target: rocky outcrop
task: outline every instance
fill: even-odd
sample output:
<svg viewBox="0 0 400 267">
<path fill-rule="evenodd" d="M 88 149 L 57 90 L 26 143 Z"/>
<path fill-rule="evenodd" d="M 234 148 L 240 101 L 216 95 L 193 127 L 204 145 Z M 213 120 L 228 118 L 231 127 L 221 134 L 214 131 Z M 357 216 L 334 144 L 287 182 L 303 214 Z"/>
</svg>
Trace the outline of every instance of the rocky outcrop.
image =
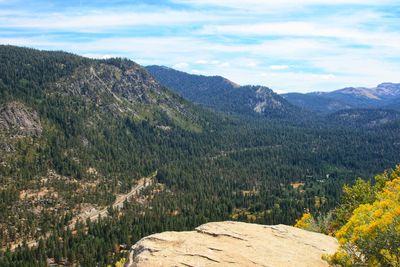
<svg viewBox="0 0 400 267">
<path fill-rule="evenodd" d="M 284 109 L 285 107 L 283 102 L 281 98 L 276 95 L 272 90 L 266 87 L 263 87 L 259 86 L 255 93 L 255 101 L 253 110 L 258 113 L 263 113 L 267 110 L 277 110 Z"/>
<path fill-rule="evenodd" d="M 46 90 L 47 94 L 55 98 L 74 97 L 83 100 L 87 105 L 96 107 L 101 111 L 111 115 L 116 118 L 120 118 L 133 117 L 137 120 L 147 120 L 153 125 L 168 120 L 170 127 L 176 126 L 198 130 L 202 127 L 197 123 L 199 117 L 195 113 L 190 104 L 160 84 L 141 66 L 131 61 L 123 59 L 111 59 L 104 61 L 93 61 L 89 64 L 82 65 L 76 69 L 72 75 L 66 76 L 49 85 Z"/>
<path fill-rule="evenodd" d="M 19 102 L 14 101 L 6 104 L 2 107 L 0 107 L 0 132 L 10 132 L 15 133 L 19 135 L 40 135 L 42 132 L 42 127 L 37 113 L 31 110 L 23 104 Z"/>
<path fill-rule="evenodd" d="M 126 60 L 111 59 L 102 63 L 96 63 L 86 66 L 80 67 L 72 76 L 62 79 L 57 82 L 53 92 L 62 92 L 68 95 L 79 96 L 84 96 L 89 100 L 100 106 L 108 107 L 114 113 L 119 113 L 123 111 L 129 113 L 135 113 L 140 105 L 157 107 L 164 106 L 174 111 L 184 113 L 186 108 L 180 99 L 158 83 L 143 67 L 133 62 Z"/>
<path fill-rule="evenodd" d="M 155 266 L 329 266 L 321 257 L 325 254 L 332 254 L 337 250 L 338 244 L 335 238 L 321 234 L 307 231 L 284 225 L 269 226 L 236 222 L 216 222 L 202 225 L 190 232 L 167 232 L 151 235 L 142 239 L 131 248 L 127 266 L 132 267 Z"/>
</svg>

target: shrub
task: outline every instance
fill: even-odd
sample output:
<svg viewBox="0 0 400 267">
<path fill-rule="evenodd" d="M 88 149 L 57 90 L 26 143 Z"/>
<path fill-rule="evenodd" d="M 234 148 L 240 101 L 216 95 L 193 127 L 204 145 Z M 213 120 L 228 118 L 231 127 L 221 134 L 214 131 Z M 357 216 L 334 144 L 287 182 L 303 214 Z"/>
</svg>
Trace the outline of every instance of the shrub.
<svg viewBox="0 0 400 267">
<path fill-rule="evenodd" d="M 343 266 L 356 265 L 383 266 L 400 266 L 400 176 L 399 176 L 398 168 L 392 173 L 391 177 L 398 176 L 391 181 L 387 182 L 383 190 L 376 195 L 376 200 L 372 203 L 363 204 L 356 208 L 349 220 L 336 234 L 340 244 L 340 249 L 336 254 L 331 257 L 331 262 L 335 264 L 339 264 Z"/>
<path fill-rule="evenodd" d="M 315 220 L 311 213 L 308 212 L 303 214 L 302 218 L 301 218 L 296 222 L 295 227 L 306 230 L 311 231 L 318 232 L 318 228 Z"/>
</svg>

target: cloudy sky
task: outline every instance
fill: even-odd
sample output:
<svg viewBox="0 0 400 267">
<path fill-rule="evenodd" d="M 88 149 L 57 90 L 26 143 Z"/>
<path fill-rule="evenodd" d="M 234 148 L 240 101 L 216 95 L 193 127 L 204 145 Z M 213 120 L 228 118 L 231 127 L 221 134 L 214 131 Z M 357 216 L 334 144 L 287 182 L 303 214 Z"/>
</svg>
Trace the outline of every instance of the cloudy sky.
<svg viewBox="0 0 400 267">
<path fill-rule="evenodd" d="M 143 65 L 157 64 L 171 67 L 194 74 L 221 75 L 241 84 L 259 84 L 268 86 L 278 92 L 301 91 L 325 91 L 350 86 L 374 86 L 381 82 L 400 82 L 400 0 L 252 0 L 173 0 L 159 1 L 155 0 L 117 1 L 108 0 L 88 1 L 0 0 L 0 44 L 11 44 L 49 50 L 63 50 L 91 57 L 103 58 L 116 56 L 129 58 Z"/>
</svg>

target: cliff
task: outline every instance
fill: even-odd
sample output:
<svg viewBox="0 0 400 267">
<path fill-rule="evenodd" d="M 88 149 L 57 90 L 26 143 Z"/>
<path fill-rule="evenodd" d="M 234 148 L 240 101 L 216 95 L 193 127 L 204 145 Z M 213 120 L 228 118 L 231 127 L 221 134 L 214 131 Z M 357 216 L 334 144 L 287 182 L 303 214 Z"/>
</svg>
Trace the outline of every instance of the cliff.
<svg viewBox="0 0 400 267">
<path fill-rule="evenodd" d="M 321 258 L 323 254 L 332 254 L 337 250 L 338 246 L 336 239 L 325 235 L 307 231 L 284 225 L 278 225 L 270 226 L 227 221 L 229 222 L 217 222 L 204 224 L 189 232 L 167 232 L 151 235 L 140 240 L 131 249 L 127 266 L 132 267 L 141 266 L 244 266 L 329 266 Z"/>
</svg>

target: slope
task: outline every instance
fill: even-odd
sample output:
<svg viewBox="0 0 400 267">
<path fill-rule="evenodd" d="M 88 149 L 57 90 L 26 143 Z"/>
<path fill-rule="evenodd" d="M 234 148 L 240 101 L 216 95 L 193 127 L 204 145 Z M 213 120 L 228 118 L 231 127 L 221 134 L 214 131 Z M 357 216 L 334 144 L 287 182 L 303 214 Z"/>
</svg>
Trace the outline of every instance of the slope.
<svg viewBox="0 0 400 267">
<path fill-rule="evenodd" d="M 159 84 L 145 69 L 133 62 L 125 59 L 93 60 L 62 52 L 50 52 L 10 46 L 0 46 L 0 126 L 0 176 L 2 201 L 0 215 L 1 243 L 10 242 L 43 234 L 65 223 L 85 209 L 107 206 L 114 202 L 117 194 L 128 192 L 139 177 L 145 176 L 157 169 L 160 164 L 170 161 L 172 147 L 175 158 L 189 158 L 193 153 L 190 148 L 194 136 L 202 131 L 206 124 L 211 125 L 215 116 L 199 109 Z"/>
<path fill-rule="evenodd" d="M 284 98 L 289 102 L 294 105 L 310 111 L 322 114 L 326 114 L 332 112 L 338 111 L 339 110 L 351 108 L 352 106 L 338 100 L 323 96 L 324 95 L 312 94 L 290 93 L 280 95 Z"/>
<path fill-rule="evenodd" d="M 330 122 L 337 123 L 344 126 L 355 127 L 362 127 L 369 128 L 383 126 L 387 126 L 400 121 L 400 112 L 394 110 L 382 109 L 347 109 L 345 110 L 341 110 L 334 113 L 328 115 L 327 118 Z"/>
<path fill-rule="evenodd" d="M 127 59 L 93 60 L 61 52 L 49 52 L 6 46 L 1 48 L 1 67 L 0 150 L 0 240 L 4 251 L 9 245 L 46 236 L 46 240 L 39 241 L 37 247 L 31 249 L 24 245 L 13 252 L 0 252 L 0 266 L 48 265 L 47 260 L 51 259 L 54 263 L 87 266 L 107 266 L 123 255 L 123 245 L 130 246 L 144 236 L 168 230 L 187 230 L 209 221 L 238 220 L 268 224 L 286 223 L 291 225 L 305 210 L 324 212 L 334 207 L 339 197 L 342 181 L 350 182 L 356 177 L 378 172 L 399 162 L 398 139 L 400 128 L 384 129 L 376 127 L 366 130 L 362 129 L 308 124 L 294 126 L 283 120 L 271 120 L 261 116 L 230 116 L 212 112 L 188 102 L 157 83 L 144 69 Z M 115 210 L 112 204 L 133 189 L 139 178 L 151 175 L 158 171 L 153 184 Z M 64 228 L 79 214 L 105 209 L 109 215 L 95 222 L 77 222 L 75 232 Z M 300 189 L 296 184 L 305 184 Z"/>
<path fill-rule="evenodd" d="M 240 86 L 220 76 L 212 76 L 194 75 L 161 66 L 152 66 L 146 67 L 151 74 L 164 85 L 178 93 L 184 97 L 194 102 L 207 106 L 216 110 L 230 113 L 246 115 L 260 115 L 272 118 L 296 117 L 302 111 L 290 104 L 284 99 L 265 86 Z"/>
</svg>

